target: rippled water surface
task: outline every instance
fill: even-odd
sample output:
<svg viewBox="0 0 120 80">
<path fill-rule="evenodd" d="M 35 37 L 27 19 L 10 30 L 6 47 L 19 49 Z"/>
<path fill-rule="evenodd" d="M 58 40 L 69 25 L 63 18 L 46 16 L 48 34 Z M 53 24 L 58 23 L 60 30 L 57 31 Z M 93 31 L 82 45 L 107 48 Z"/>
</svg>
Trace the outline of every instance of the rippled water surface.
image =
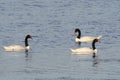
<svg viewBox="0 0 120 80">
<path fill-rule="evenodd" d="M 3 80 L 119 80 L 120 78 L 120 33 L 120 0 L 0 0 L 0 57 L 0 79 Z M 98 50 L 97 56 L 94 60 L 92 57 L 92 54 L 86 55 L 72 55 L 70 49 L 80 47 L 74 41 L 75 38 L 74 33 L 74 28 L 80 28 L 83 36 L 95 36 L 102 35 L 102 39 L 101 43 L 97 43 L 96 46 Z M 30 33 L 33 37 L 33 39 L 28 41 L 31 47 L 28 56 L 24 51 L 16 52 L 8 52 L 4 51 L 3 46 L 14 44 L 19 44 L 24 46 L 24 36 Z M 91 44 L 81 43 L 81 47 L 88 46 L 86 47 L 91 47 Z"/>
</svg>

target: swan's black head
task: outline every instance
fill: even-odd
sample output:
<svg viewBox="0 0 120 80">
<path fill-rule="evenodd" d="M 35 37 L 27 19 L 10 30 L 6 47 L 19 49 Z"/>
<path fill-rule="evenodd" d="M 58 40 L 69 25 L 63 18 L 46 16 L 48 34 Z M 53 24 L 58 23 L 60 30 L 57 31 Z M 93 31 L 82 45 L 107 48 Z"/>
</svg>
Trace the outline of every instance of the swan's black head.
<svg viewBox="0 0 120 80">
<path fill-rule="evenodd" d="M 76 34 L 78 31 L 78 35 L 77 38 L 80 38 L 81 37 L 81 33 L 80 29 L 76 28 L 74 33 Z"/>
<path fill-rule="evenodd" d="M 27 35 L 26 37 L 27 39 L 30 38 L 32 39 L 32 36 L 31 35 Z"/>
<path fill-rule="evenodd" d="M 98 39 L 94 39 L 93 42 L 99 42 L 99 40 Z"/>
<path fill-rule="evenodd" d="M 80 29 L 76 28 L 75 31 L 75 33 L 80 32 Z"/>
</svg>

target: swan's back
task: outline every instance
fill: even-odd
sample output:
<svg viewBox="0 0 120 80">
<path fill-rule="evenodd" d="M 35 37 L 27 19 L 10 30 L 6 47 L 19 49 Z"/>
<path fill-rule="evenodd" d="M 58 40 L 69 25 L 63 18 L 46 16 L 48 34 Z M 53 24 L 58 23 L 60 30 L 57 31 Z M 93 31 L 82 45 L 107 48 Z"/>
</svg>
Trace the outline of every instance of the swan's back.
<svg viewBox="0 0 120 80">
<path fill-rule="evenodd" d="M 92 42 L 95 38 L 96 37 L 87 36 L 83 36 L 85 37 L 81 37 L 79 41 L 82 42 Z"/>
<path fill-rule="evenodd" d="M 18 51 L 25 50 L 25 48 L 19 45 L 12 45 L 10 46 L 6 46 L 2 47 L 6 50 L 4 51 Z"/>
<path fill-rule="evenodd" d="M 101 39 L 103 37 L 101 36 L 95 37 L 89 36 L 86 36 L 82 37 L 80 39 L 78 38 L 75 39 L 76 42 L 87 42 L 92 43 L 93 40 L 97 38 L 97 39 Z"/>
</svg>

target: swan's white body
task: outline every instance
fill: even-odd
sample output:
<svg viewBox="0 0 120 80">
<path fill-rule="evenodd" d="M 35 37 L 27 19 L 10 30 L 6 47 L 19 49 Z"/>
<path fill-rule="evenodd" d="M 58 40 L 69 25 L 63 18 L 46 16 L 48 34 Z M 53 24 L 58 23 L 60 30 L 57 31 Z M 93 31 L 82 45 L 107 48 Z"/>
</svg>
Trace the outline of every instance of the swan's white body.
<svg viewBox="0 0 120 80">
<path fill-rule="evenodd" d="M 16 51 L 29 50 L 30 48 L 30 46 L 24 47 L 20 45 L 12 45 L 10 46 L 6 46 L 2 47 L 6 50 L 4 51 Z"/>
<path fill-rule="evenodd" d="M 90 48 L 85 47 L 85 48 L 72 49 L 71 48 L 72 54 L 86 54 L 97 53 L 97 49 L 94 50 Z"/>
<path fill-rule="evenodd" d="M 101 39 L 102 36 L 94 37 L 89 36 L 86 36 L 82 37 L 80 39 L 78 38 L 75 39 L 75 42 L 84 42 L 93 43 L 91 42 L 95 39 Z"/>
<path fill-rule="evenodd" d="M 31 35 L 27 35 L 25 38 L 25 47 L 21 46 L 22 45 L 17 45 L 5 46 L 3 47 L 5 51 L 21 51 L 23 50 L 27 51 L 31 48 L 30 47 L 28 43 L 28 38 L 32 39 L 32 36 Z"/>
</svg>

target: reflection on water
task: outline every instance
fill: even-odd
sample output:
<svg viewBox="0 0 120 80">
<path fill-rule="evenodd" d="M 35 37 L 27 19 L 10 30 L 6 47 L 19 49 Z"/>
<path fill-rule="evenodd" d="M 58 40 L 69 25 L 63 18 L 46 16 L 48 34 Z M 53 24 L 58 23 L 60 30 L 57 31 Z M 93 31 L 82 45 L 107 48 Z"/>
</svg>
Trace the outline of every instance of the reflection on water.
<svg viewBox="0 0 120 80">
<path fill-rule="evenodd" d="M 120 0 L 109 0 L 111 1 L 105 0 L 0 0 L 0 53 L 0 79 L 3 80 L 25 80 L 23 79 L 30 80 L 86 80 L 119 80 L 120 78 L 120 50 L 119 48 L 120 44 L 120 34 L 119 36 L 120 28 Z M 81 36 L 92 36 L 103 35 L 101 44 L 96 44 L 98 50 L 97 57 L 94 53 L 87 55 L 72 55 L 70 49 L 76 47 L 74 48 L 83 47 L 91 47 L 91 44 L 82 43 L 79 45 L 75 43 L 73 33 L 75 28 L 80 28 L 84 35 Z M 30 41 L 30 45 L 33 50 L 22 52 L 6 52 L 2 50 L 3 45 L 16 44 L 23 44 L 22 40 L 26 34 L 30 34 L 34 37 L 33 41 Z"/>
<path fill-rule="evenodd" d="M 26 61 L 31 60 L 32 60 L 32 53 L 31 53 L 27 51 L 27 53 L 25 50 L 25 59 Z"/>
<path fill-rule="evenodd" d="M 99 64 L 98 59 L 99 61 L 98 56 L 97 56 L 93 58 L 93 67 L 95 67 Z"/>
<path fill-rule="evenodd" d="M 95 58 L 96 57 L 96 53 L 93 53 L 93 56 L 91 57 Z"/>
<path fill-rule="evenodd" d="M 25 56 L 27 59 L 28 55 L 28 51 L 29 50 L 25 51 Z"/>
</svg>

